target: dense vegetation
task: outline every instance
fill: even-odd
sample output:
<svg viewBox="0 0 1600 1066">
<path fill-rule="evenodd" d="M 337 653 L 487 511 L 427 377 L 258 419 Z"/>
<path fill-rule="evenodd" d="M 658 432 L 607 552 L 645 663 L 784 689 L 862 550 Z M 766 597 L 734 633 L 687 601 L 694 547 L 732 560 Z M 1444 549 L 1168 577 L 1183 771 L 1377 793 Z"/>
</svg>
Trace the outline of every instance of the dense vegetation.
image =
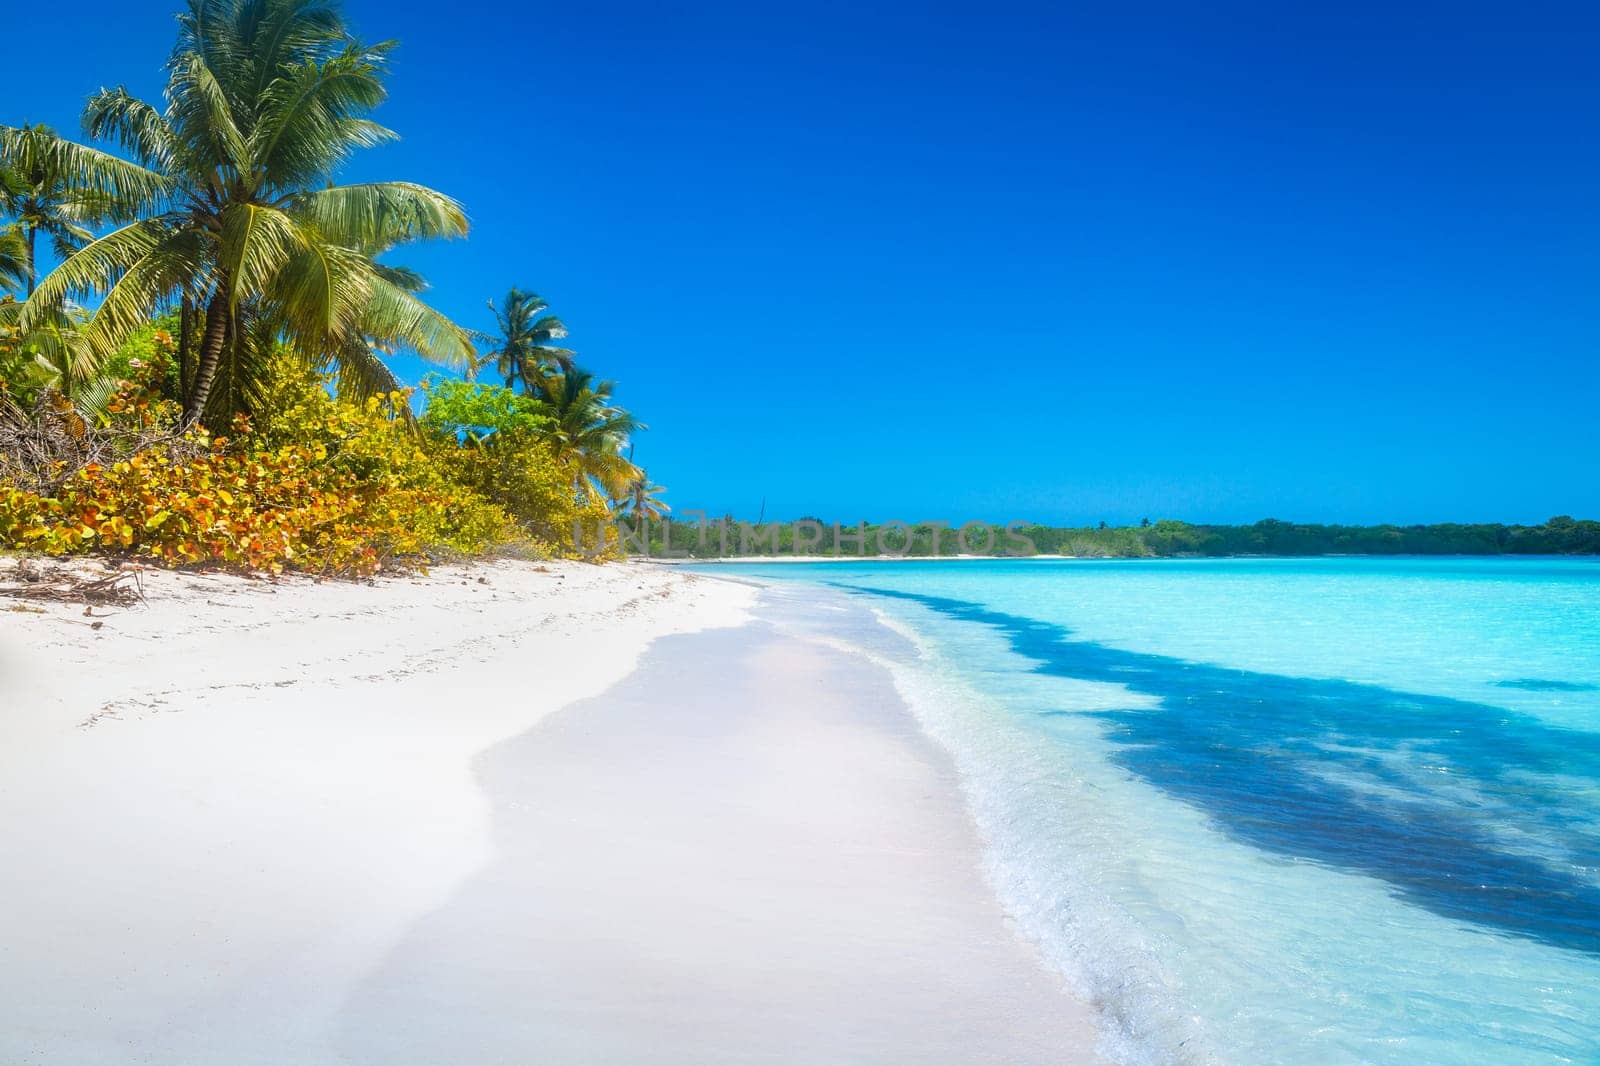
<svg viewBox="0 0 1600 1066">
<path fill-rule="evenodd" d="M 425 279 L 387 258 L 413 242 L 464 236 L 467 216 L 451 197 L 411 181 L 335 183 L 351 154 L 395 137 L 369 116 L 384 99 L 384 66 L 393 43 L 365 45 L 350 32 L 334 0 L 189 0 L 169 61 L 163 103 L 149 104 L 118 88 L 94 93 L 84 111 L 85 145 L 38 125 L 0 126 L 0 474 L 0 549 L 127 553 L 165 562 L 361 574 L 439 557 L 511 550 L 542 554 L 575 553 L 574 525 L 629 513 L 659 514 L 659 491 L 624 454 L 641 424 L 614 402 L 615 386 L 578 367 L 575 352 L 555 345 L 568 331 L 537 296 L 514 288 L 495 311 L 500 335 L 484 337 L 458 325 L 424 302 Z M 428 382 L 419 416 L 384 359 L 402 349 L 463 375 Z M 474 372 L 492 363 L 505 385 L 474 384 Z M 41 241 L 60 262 L 42 274 Z"/>
<path fill-rule="evenodd" d="M 1215 557 L 1249 555 L 1411 555 L 1600 554 L 1600 522 L 1557 517 L 1539 526 L 1465 524 L 1350 526 L 1299 524 L 1268 520 L 1249 525 L 1196 525 L 1168 520 L 1131 527 L 1054 527 L 1022 523 L 1006 526 L 975 523 L 962 529 L 923 524 L 913 526 L 861 524 L 837 526 L 814 519 L 757 525 L 735 521 L 731 516 L 707 521 L 621 522 L 626 549 L 659 557 L 678 556 L 697 558 L 806 554 L 824 556 L 886 555 L 924 557 L 966 554 L 1003 556 L 1058 555 L 1097 558 Z"/>
</svg>

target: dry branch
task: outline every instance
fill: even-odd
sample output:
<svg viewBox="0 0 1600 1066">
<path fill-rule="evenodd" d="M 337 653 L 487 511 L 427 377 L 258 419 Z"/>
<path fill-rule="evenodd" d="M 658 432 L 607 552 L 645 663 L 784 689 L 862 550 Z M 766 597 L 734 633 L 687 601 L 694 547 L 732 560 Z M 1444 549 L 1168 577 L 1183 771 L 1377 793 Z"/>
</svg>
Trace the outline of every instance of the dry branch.
<svg viewBox="0 0 1600 1066">
<path fill-rule="evenodd" d="M 12 582 L 0 583 L 0 597 L 50 602 L 81 603 L 88 605 L 130 606 L 143 600 L 142 582 L 138 570 L 122 570 L 103 576 L 92 576 L 59 567 L 47 573 L 24 562 L 18 562 Z"/>
<path fill-rule="evenodd" d="M 174 455 L 185 453 L 200 454 L 205 451 L 186 439 L 179 428 L 104 426 L 91 421 L 60 393 L 47 389 L 30 409 L 24 409 L 8 397 L 0 393 L 0 482 L 47 496 L 54 495 L 76 473 L 92 463 L 107 466 L 132 454 L 159 447 Z"/>
</svg>

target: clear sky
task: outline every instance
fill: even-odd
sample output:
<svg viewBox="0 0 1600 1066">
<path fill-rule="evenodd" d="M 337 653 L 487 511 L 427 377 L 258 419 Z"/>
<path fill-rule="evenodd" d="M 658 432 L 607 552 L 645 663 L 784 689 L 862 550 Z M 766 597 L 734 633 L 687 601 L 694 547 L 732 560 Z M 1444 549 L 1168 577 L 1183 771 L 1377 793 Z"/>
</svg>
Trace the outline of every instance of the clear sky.
<svg viewBox="0 0 1600 1066">
<path fill-rule="evenodd" d="M 1539 521 L 1557 512 L 1600 518 L 1600 8 L 1591 3 L 1083 4 L 549 4 L 348 0 L 361 35 L 402 41 L 381 118 L 405 140 L 363 156 L 348 176 L 421 180 L 466 202 L 472 237 L 405 256 L 433 280 L 432 300 L 469 326 L 489 327 L 484 301 L 517 284 L 544 294 L 573 330 L 572 345 L 650 425 L 635 454 L 678 506 L 774 517 L 1121 522 L 1148 516 L 1207 521 Z M 30 6 L 26 41 L 10 50 L 0 121 L 45 121 L 72 132 L 85 95 L 119 81 L 154 100 L 173 29 L 167 0 L 76 0 Z"/>
</svg>

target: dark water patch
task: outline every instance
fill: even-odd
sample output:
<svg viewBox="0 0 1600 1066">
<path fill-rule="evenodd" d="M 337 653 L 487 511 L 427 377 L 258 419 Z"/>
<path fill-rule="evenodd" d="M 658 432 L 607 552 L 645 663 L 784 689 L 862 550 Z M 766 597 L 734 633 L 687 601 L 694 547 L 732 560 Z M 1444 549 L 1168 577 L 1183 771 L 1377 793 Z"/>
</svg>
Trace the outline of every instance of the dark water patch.
<svg viewBox="0 0 1600 1066">
<path fill-rule="evenodd" d="M 1592 684 L 1548 679 L 1524 678 L 1497 681 L 1493 683 L 1498 687 L 1538 692 L 1579 692 L 1600 690 L 1600 686 Z"/>
<path fill-rule="evenodd" d="M 1506 708 L 1359 683 L 1259 673 L 1122 650 L 1076 639 L 1063 627 L 953 599 L 843 585 L 852 591 L 913 601 L 951 617 L 993 627 L 1042 674 L 1118 684 L 1155 699 L 1155 707 L 1094 712 L 1040 712 L 1086 714 L 1103 722 L 1119 763 L 1164 791 L 1205 811 L 1223 832 L 1251 846 L 1382 879 L 1406 900 L 1444 917 L 1600 956 L 1600 812 L 1577 795 L 1600 787 L 1600 735 L 1551 726 Z"/>
</svg>

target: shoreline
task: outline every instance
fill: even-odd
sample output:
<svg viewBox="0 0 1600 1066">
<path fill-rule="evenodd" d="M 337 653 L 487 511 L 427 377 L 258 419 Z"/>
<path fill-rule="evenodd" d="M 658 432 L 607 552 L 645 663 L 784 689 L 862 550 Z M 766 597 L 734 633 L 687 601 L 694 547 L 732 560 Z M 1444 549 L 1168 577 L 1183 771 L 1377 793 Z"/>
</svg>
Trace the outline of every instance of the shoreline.
<svg viewBox="0 0 1600 1066">
<path fill-rule="evenodd" d="M 967 1063 L 1099 1063 L 1094 1015 L 1014 930 L 982 874 L 982 844 L 949 755 L 924 733 L 886 670 L 859 653 L 797 634 L 795 612 L 762 599 L 744 625 L 662 637 L 625 681 L 482 755 L 478 778 L 494 803 L 498 854 L 445 905 L 423 919 L 351 999 L 341 1046 L 352 1062 L 414 1066 L 443 1062 L 517 1061 L 518 1053 L 557 1063 Z M 490 950 L 530 961 L 515 967 L 485 965 Z M 454 1020 L 446 1029 L 431 1020 L 441 1010 Z"/>
<path fill-rule="evenodd" d="M 838 643 L 828 621 L 813 641 L 751 584 L 634 564 L 498 563 L 364 585 L 147 571 L 145 606 L 95 612 L 96 630 L 65 604 L 0 615 L 0 666 L 15 713 L 0 724 L 0 834 L 15 869 L 27 871 L 0 920 L 0 974 L 22 992 L 0 1010 L 0 1057 L 21 1063 L 486 1063 L 543 1049 L 552 1061 L 819 1061 L 932 1061 L 941 1046 L 966 1048 L 965 1062 L 1096 1062 L 1094 1018 L 1010 925 L 981 873 L 982 845 L 949 756 L 921 729 L 884 671 Z M 441 1022 L 439 1003 L 479 989 Z"/>
</svg>

